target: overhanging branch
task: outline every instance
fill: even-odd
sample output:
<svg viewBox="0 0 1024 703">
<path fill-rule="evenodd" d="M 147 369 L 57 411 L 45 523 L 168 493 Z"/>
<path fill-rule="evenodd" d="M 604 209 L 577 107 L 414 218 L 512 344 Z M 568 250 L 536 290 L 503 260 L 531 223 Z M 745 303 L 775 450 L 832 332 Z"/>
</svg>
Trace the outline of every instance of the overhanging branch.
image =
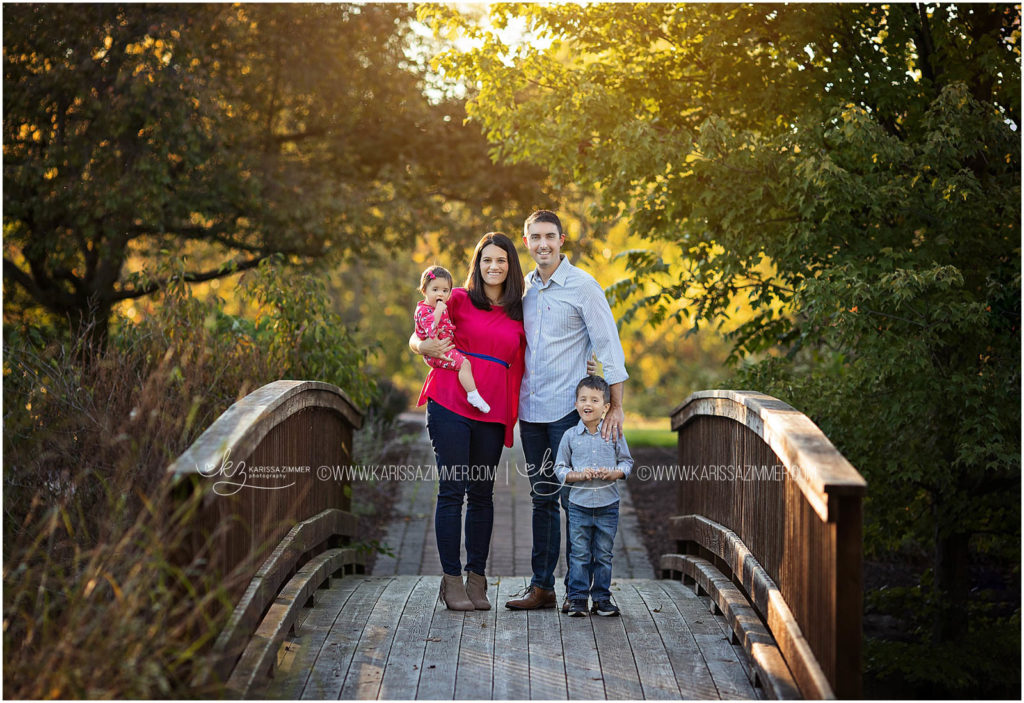
<svg viewBox="0 0 1024 703">
<path fill-rule="evenodd" d="M 117 291 L 111 295 L 110 302 L 116 302 L 143 297 L 151 294 L 165 287 L 175 280 L 182 280 L 192 283 L 204 282 L 254 268 L 271 254 L 266 254 L 240 262 L 236 262 L 232 265 L 225 265 L 213 270 L 197 273 L 185 273 L 180 276 L 173 276 L 159 281 L 155 281 L 141 287 Z"/>
</svg>

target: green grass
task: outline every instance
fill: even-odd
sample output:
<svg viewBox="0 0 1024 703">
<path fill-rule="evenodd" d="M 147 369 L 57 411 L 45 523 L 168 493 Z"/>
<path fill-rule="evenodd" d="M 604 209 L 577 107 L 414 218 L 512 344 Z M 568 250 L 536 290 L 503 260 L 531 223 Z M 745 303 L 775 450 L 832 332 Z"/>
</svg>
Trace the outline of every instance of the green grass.
<svg viewBox="0 0 1024 703">
<path fill-rule="evenodd" d="M 671 448 L 676 446 L 677 442 L 677 433 L 667 429 L 652 429 L 642 428 L 630 429 L 627 422 L 627 427 L 625 430 L 627 444 L 631 447 L 648 447 Z"/>
</svg>

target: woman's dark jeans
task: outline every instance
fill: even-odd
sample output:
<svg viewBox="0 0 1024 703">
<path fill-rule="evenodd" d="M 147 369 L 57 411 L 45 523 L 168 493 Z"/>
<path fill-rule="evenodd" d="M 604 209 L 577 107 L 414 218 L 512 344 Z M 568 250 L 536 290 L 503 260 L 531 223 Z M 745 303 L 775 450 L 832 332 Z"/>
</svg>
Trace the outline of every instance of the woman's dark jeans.
<svg viewBox="0 0 1024 703">
<path fill-rule="evenodd" d="M 465 524 L 466 570 L 479 574 L 485 574 L 493 523 L 493 484 L 504 441 L 505 428 L 503 424 L 469 419 L 451 411 L 432 400 L 427 401 L 427 427 L 438 467 L 439 484 L 435 516 L 435 535 L 442 568 L 445 574 L 461 576 L 460 545 L 463 501 L 467 501 Z"/>
</svg>

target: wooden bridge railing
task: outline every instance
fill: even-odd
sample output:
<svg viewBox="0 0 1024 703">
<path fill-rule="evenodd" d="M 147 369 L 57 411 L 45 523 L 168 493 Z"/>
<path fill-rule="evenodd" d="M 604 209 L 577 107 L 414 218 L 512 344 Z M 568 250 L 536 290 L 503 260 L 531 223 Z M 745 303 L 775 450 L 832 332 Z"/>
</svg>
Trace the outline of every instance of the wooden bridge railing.
<svg viewBox="0 0 1024 703">
<path fill-rule="evenodd" d="M 803 696 L 814 698 L 860 698 L 862 583 L 862 500 L 867 484 L 810 419 L 778 399 L 757 392 L 714 390 L 693 393 L 672 412 L 672 429 L 677 431 L 681 481 L 678 492 L 678 515 L 671 526 L 681 554 L 662 559 L 662 570 L 678 572 L 713 589 L 708 573 L 720 571 L 739 587 L 771 632 Z"/>
<path fill-rule="evenodd" d="M 214 675 L 225 682 L 250 638 L 286 581 L 314 556 L 347 543 L 355 533 L 355 518 L 349 512 L 350 501 L 344 469 L 351 464 L 353 431 L 362 426 L 362 414 L 341 389 L 329 384 L 312 381 L 279 380 L 264 386 L 232 405 L 168 468 L 181 495 L 202 492 L 184 547 L 185 561 L 200 553 L 206 555 L 208 572 L 218 578 L 232 576 L 227 589 L 234 610 L 226 628 L 213 647 Z M 332 556 L 331 566 L 356 569 L 359 558 L 351 549 Z"/>
</svg>

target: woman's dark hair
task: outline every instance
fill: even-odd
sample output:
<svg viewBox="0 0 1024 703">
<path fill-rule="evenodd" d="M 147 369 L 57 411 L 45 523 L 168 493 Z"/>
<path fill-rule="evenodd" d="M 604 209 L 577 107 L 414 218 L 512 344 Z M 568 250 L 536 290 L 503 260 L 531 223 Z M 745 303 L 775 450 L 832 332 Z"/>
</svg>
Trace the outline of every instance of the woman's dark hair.
<svg viewBox="0 0 1024 703">
<path fill-rule="evenodd" d="M 474 306 L 482 310 L 491 310 L 491 305 L 484 291 L 484 282 L 479 268 L 483 249 L 492 244 L 503 249 L 508 254 L 508 271 L 499 303 L 508 317 L 513 320 L 523 321 L 522 300 L 524 289 L 524 279 L 517 251 L 511 239 L 501 232 L 491 232 L 484 235 L 477 244 L 473 253 L 469 272 L 464 285 Z"/>
</svg>

